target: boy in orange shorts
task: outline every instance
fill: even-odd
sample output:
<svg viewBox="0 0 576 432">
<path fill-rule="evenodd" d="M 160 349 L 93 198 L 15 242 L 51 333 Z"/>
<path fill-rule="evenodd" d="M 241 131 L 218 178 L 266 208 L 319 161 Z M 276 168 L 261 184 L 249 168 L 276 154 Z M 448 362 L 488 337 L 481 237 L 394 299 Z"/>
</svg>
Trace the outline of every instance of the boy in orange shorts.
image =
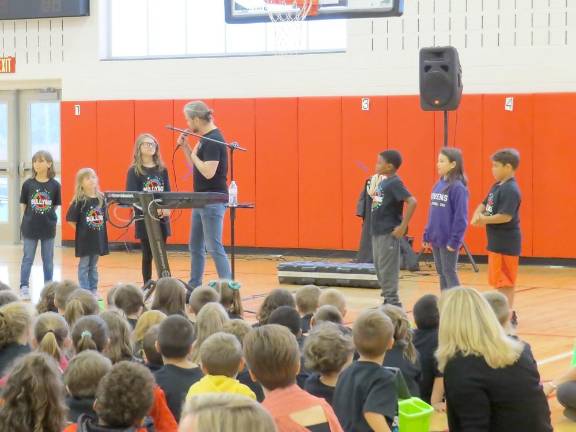
<svg viewBox="0 0 576 432">
<path fill-rule="evenodd" d="M 507 297 L 511 308 L 513 308 L 514 294 L 518 270 L 521 247 L 521 237 L 519 213 L 521 201 L 521 194 L 515 178 L 515 172 L 518 167 L 520 160 L 519 152 L 514 149 L 501 149 L 492 156 L 492 172 L 496 181 L 485 200 L 477 208 L 472 219 L 471 224 L 475 226 L 486 226 L 488 242 L 489 284 Z M 512 323 L 517 324 L 516 312 L 513 310 Z"/>
</svg>

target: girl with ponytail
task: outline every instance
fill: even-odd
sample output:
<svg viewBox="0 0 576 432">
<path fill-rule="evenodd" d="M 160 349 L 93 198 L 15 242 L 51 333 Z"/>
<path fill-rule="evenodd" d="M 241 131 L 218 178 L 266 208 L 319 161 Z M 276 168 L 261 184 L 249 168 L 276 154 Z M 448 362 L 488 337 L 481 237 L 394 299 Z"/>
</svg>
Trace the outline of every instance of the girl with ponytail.
<svg viewBox="0 0 576 432">
<path fill-rule="evenodd" d="M 78 289 L 73 292 L 69 296 L 65 307 L 64 316 L 70 327 L 73 326 L 78 319 L 84 316 L 99 314 L 99 306 L 97 301 L 93 295 L 89 291 L 82 289 Z"/>
<path fill-rule="evenodd" d="M 21 302 L 13 302 L 0 307 L 0 377 L 5 375 L 7 368 L 13 363 L 16 358 L 27 354 L 31 351 L 30 344 L 30 335 L 32 326 L 33 312 L 28 304 Z"/>
<path fill-rule="evenodd" d="M 46 353 L 55 359 L 58 363 L 62 371 L 66 370 L 68 363 L 65 352 L 71 345 L 71 341 L 69 335 L 69 328 L 67 323 L 63 317 L 53 312 L 45 312 L 37 317 L 34 327 L 34 344 L 37 351 Z"/>
<path fill-rule="evenodd" d="M 86 350 L 94 350 L 102 353 L 108 344 L 109 342 L 109 331 L 106 323 L 101 317 L 94 315 L 82 317 L 77 321 L 72 329 L 72 340 L 75 353 L 77 354 Z"/>
</svg>

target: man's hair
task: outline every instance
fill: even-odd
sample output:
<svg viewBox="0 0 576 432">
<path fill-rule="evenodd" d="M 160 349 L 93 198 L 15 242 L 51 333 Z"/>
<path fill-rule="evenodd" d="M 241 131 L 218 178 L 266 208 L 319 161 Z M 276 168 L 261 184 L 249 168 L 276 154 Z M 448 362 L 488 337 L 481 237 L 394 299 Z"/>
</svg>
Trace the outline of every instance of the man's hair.
<svg viewBox="0 0 576 432">
<path fill-rule="evenodd" d="M 396 150 L 387 150 L 380 153 L 380 157 L 387 163 L 392 164 L 397 171 L 401 166 L 402 164 L 402 157 L 400 153 Z"/>
<path fill-rule="evenodd" d="M 235 336 L 238 340 L 243 347 L 243 345 L 245 336 L 252 330 L 252 326 L 245 321 L 241 319 L 233 319 L 224 323 L 222 330 L 225 333 L 231 334 Z"/>
<path fill-rule="evenodd" d="M 374 309 L 369 309 L 360 313 L 355 322 L 353 328 L 353 339 L 357 350 L 361 355 L 372 358 L 384 355 L 394 335 L 394 327 L 392 322 L 389 317 L 380 310 Z"/>
<path fill-rule="evenodd" d="M 144 306 L 144 298 L 142 290 L 131 284 L 122 284 L 117 287 L 113 298 L 115 306 L 123 311 L 127 316 L 137 314 Z"/>
<path fill-rule="evenodd" d="M 193 324 L 187 319 L 179 315 L 173 315 L 166 318 L 160 325 L 158 337 L 158 344 L 163 357 L 171 359 L 177 359 L 186 357 L 189 353 L 192 345 L 195 339 Z"/>
<path fill-rule="evenodd" d="M 511 165 L 514 170 L 518 168 L 520 161 L 520 156 L 519 152 L 515 149 L 511 148 L 505 148 L 507 149 L 502 149 L 498 151 L 492 155 L 492 159 L 494 162 L 498 162 L 503 165 L 507 165 L 507 164 Z"/>
<path fill-rule="evenodd" d="M 237 375 L 242 357 L 242 347 L 236 337 L 230 334 L 219 332 L 208 337 L 202 344 L 200 350 L 200 360 L 203 367 L 209 375 L 215 375 L 233 377 Z"/>
<path fill-rule="evenodd" d="M 327 305 L 331 305 L 336 307 L 340 312 L 342 316 L 346 310 L 346 300 L 343 294 L 339 290 L 334 288 L 333 288 L 323 290 L 319 298 L 319 306 Z"/>
<path fill-rule="evenodd" d="M 322 374 L 332 374 L 340 372 L 351 356 L 354 351 L 354 346 L 351 337 L 343 332 L 337 325 L 330 322 L 325 322 L 313 328 L 309 335 L 306 339 L 303 350 L 306 368 L 316 371 Z"/>
<path fill-rule="evenodd" d="M 160 325 L 154 325 L 148 329 L 144 336 L 142 340 L 142 349 L 145 356 L 148 364 L 163 365 L 163 360 L 162 355 L 158 352 L 156 348 L 156 344 L 160 330 Z"/>
<path fill-rule="evenodd" d="M 304 315 L 313 314 L 317 309 L 319 305 L 319 298 L 321 293 L 321 289 L 315 285 L 307 285 L 300 288 L 296 291 L 295 298 L 296 304 L 299 312 Z"/>
<path fill-rule="evenodd" d="M 337 324 L 343 324 L 343 318 L 339 310 L 335 306 L 328 304 L 319 307 L 315 314 L 313 318 L 316 325 L 317 325 L 323 322 L 329 322 Z"/>
<path fill-rule="evenodd" d="M 301 319 L 299 314 L 297 310 L 292 307 L 288 306 L 281 306 L 272 312 L 267 323 L 272 324 L 278 324 L 287 327 L 294 335 L 298 337 L 301 333 Z"/>
<path fill-rule="evenodd" d="M 135 425 L 149 413 L 154 401 L 154 390 L 155 382 L 151 373 L 146 367 L 132 362 L 122 361 L 113 366 L 110 372 L 103 377 L 97 389 L 96 396 L 95 410 L 100 421 L 113 428 L 127 428 Z"/>
<path fill-rule="evenodd" d="M 483 295 L 494 312 L 499 322 L 504 327 L 508 322 L 510 318 L 510 312 L 509 303 L 507 297 L 503 294 L 497 291 L 484 292 Z"/>
<path fill-rule="evenodd" d="M 269 324 L 254 329 L 244 338 L 244 354 L 248 367 L 262 386 L 270 391 L 279 388 L 285 388 L 295 383 L 300 365 L 300 353 L 296 337 L 285 327 L 275 324 Z"/>
<path fill-rule="evenodd" d="M 434 329 L 438 329 L 439 325 L 439 317 L 438 298 L 434 295 L 428 294 L 421 297 L 415 304 L 413 310 L 413 315 L 417 328 L 423 330 Z"/>
<path fill-rule="evenodd" d="M 64 374 L 64 382 L 68 391 L 73 397 L 80 398 L 93 398 L 96 394 L 97 388 L 101 380 L 112 368 L 112 363 L 108 358 L 94 350 L 88 350 L 81 353 L 72 358 Z"/>
<path fill-rule="evenodd" d="M 207 304 L 207 303 L 216 302 L 216 303 L 220 302 L 220 296 L 217 291 L 209 286 L 201 286 L 194 289 L 191 294 L 189 300 L 189 305 L 195 315 L 199 313 L 203 306 Z"/>
</svg>

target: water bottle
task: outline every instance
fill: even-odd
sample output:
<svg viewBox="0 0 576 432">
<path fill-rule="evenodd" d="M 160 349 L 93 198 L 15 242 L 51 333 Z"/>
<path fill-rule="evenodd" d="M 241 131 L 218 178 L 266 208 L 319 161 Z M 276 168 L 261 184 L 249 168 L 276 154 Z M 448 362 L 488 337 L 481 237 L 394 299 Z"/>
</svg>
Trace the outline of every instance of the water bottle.
<svg viewBox="0 0 576 432">
<path fill-rule="evenodd" d="M 228 192 L 229 196 L 229 206 L 233 206 L 233 207 L 237 206 L 238 202 L 238 189 L 237 185 L 235 181 L 232 181 L 229 186 Z"/>
</svg>

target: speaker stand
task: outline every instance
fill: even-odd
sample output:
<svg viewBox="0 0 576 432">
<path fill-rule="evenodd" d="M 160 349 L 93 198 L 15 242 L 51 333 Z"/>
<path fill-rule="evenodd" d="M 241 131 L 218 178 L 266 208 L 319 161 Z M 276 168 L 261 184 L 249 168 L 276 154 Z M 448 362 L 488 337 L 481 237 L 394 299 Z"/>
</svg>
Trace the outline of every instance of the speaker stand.
<svg viewBox="0 0 576 432">
<path fill-rule="evenodd" d="M 466 243 L 464 241 L 461 247 L 465 252 L 469 260 L 472 265 L 474 271 L 477 273 L 479 272 L 479 268 Z M 444 147 L 448 147 L 448 138 L 449 134 L 448 125 L 448 111 L 443 111 L 444 117 L 444 144 L 443 142 Z"/>
</svg>

